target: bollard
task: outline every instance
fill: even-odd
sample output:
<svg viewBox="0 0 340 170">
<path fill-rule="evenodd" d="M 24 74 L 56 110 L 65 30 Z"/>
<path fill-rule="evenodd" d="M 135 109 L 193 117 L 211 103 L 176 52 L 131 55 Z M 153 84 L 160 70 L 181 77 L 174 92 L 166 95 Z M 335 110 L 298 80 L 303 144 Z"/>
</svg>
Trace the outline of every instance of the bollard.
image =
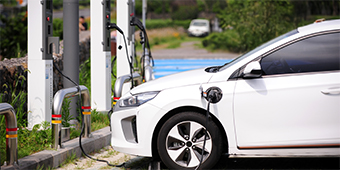
<svg viewBox="0 0 340 170">
<path fill-rule="evenodd" d="M 62 89 L 58 91 L 57 92 L 54 97 L 53 107 L 52 122 L 52 148 L 57 149 L 59 145 L 61 148 L 61 131 L 62 105 L 64 98 L 75 97 L 73 96 L 79 95 L 79 93 L 77 87 L 70 87 L 72 88 L 68 88 Z M 91 113 L 90 98 L 89 91 L 85 86 L 81 85 L 80 86 L 82 102 L 82 109 L 84 110 L 82 118 L 85 126 L 84 137 L 90 137 L 91 133 Z"/>
<path fill-rule="evenodd" d="M 10 163 L 7 165 L 18 165 L 18 159 L 17 140 L 17 125 L 16 114 L 12 106 L 7 103 L 0 103 L 0 115 L 5 115 L 6 125 L 6 151 L 7 161 Z"/>
<path fill-rule="evenodd" d="M 123 88 L 123 84 L 128 82 L 131 81 L 131 76 L 132 75 L 129 74 L 125 75 L 118 77 L 115 83 L 114 93 L 114 97 L 120 97 L 122 96 Z M 142 77 L 137 73 L 133 73 L 133 79 L 135 83 L 135 85 L 138 85 L 142 83 Z"/>
</svg>

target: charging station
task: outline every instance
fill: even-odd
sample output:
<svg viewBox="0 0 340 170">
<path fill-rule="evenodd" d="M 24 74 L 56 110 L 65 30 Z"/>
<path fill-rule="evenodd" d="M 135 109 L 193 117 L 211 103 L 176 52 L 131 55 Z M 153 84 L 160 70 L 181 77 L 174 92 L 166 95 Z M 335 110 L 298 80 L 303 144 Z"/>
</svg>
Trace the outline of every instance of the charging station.
<svg viewBox="0 0 340 170">
<path fill-rule="evenodd" d="M 118 0 L 120 1 L 116 1 L 117 11 L 117 24 L 121 29 L 124 33 L 128 33 L 126 37 L 127 45 L 127 50 L 130 54 L 128 54 L 128 57 L 131 57 L 131 43 L 130 39 L 132 39 L 132 31 L 130 27 L 130 15 L 133 13 L 129 13 L 129 11 L 131 12 L 134 1 L 130 0 Z M 117 43 L 117 51 L 116 49 L 117 55 L 117 78 L 126 75 L 130 74 L 130 68 L 125 51 L 124 41 L 123 37 L 124 38 L 121 34 L 117 33 L 117 39 L 116 37 Z M 123 88 L 122 94 L 126 93 L 131 88 L 131 84 L 129 83 L 124 83 L 122 90 Z M 121 45 L 122 49 L 118 49 L 119 45 Z"/>
<path fill-rule="evenodd" d="M 95 109 L 100 112 L 108 112 L 111 107 L 111 45 L 110 30 L 106 29 L 106 23 L 111 21 L 110 8 L 110 0 L 105 0 L 101 1 L 97 0 L 91 0 L 90 8 L 91 12 L 91 103 L 92 109 Z"/>
<path fill-rule="evenodd" d="M 132 0 L 118 0 L 120 1 L 116 1 L 117 11 L 117 24 L 126 35 L 125 37 L 126 37 L 128 51 L 131 52 L 131 40 L 130 42 L 131 37 L 131 35 L 130 37 L 131 31 L 129 23 L 130 15 L 129 11 L 131 11 L 131 9 L 129 9 L 129 5 L 132 5 Z M 126 56 L 124 43 L 123 36 L 117 32 L 117 77 L 119 77 L 130 73 L 130 68 L 128 63 L 129 63 Z M 123 47 L 119 50 L 118 48 L 120 44 Z M 129 53 L 129 58 L 131 55 L 131 53 Z"/>
<path fill-rule="evenodd" d="M 29 69 L 28 78 L 28 128 L 32 128 L 35 124 L 39 124 L 45 121 L 50 122 L 52 113 L 53 91 L 53 43 L 55 46 L 56 53 L 59 53 L 59 37 L 53 37 L 53 7 L 52 0 L 42 0 L 40 1 L 28 1 L 28 71 Z"/>
</svg>

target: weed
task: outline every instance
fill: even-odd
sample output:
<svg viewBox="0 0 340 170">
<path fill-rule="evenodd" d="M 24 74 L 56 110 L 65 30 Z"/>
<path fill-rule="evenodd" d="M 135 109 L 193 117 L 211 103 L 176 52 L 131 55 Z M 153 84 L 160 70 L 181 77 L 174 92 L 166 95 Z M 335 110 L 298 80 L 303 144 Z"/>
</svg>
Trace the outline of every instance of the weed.
<svg viewBox="0 0 340 170">
<path fill-rule="evenodd" d="M 120 153 L 118 151 L 112 150 L 108 150 L 108 153 L 105 155 L 101 157 L 103 158 L 107 158 L 118 155 Z"/>
<path fill-rule="evenodd" d="M 112 169 L 112 167 L 108 165 L 106 166 L 105 166 L 98 168 L 104 170 L 107 169 Z"/>
<path fill-rule="evenodd" d="M 45 165 L 41 165 L 39 163 L 36 169 L 37 170 L 43 170 L 44 166 Z"/>
<path fill-rule="evenodd" d="M 84 169 L 83 165 L 82 167 L 76 166 L 75 169 L 82 170 Z"/>
<path fill-rule="evenodd" d="M 67 154 L 66 160 L 60 165 L 61 167 L 74 162 L 77 160 L 77 157 L 75 152 L 72 152 L 71 155 Z"/>
<path fill-rule="evenodd" d="M 62 108 L 62 126 L 65 127 L 70 127 L 71 124 L 69 123 L 70 121 L 75 119 L 70 113 L 70 106 L 71 100 L 69 98 L 65 98 L 63 101 Z"/>
<path fill-rule="evenodd" d="M 86 161 L 86 163 L 87 167 L 91 167 L 96 160 L 88 159 L 90 160 Z"/>
</svg>

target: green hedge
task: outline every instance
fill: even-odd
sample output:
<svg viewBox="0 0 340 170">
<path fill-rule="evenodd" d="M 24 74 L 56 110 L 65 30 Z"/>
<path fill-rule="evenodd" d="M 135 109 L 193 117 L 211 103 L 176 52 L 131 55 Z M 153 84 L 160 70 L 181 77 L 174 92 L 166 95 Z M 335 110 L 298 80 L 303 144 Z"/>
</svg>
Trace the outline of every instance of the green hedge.
<svg viewBox="0 0 340 170">
<path fill-rule="evenodd" d="M 227 30 L 220 33 L 212 33 L 208 36 L 203 39 L 202 44 L 205 47 L 211 50 L 224 49 L 226 49 L 233 52 L 239 52 L 243 51 L 242 47 L 241 47 L 239 34 L 234 30 Z"/>
</svg>

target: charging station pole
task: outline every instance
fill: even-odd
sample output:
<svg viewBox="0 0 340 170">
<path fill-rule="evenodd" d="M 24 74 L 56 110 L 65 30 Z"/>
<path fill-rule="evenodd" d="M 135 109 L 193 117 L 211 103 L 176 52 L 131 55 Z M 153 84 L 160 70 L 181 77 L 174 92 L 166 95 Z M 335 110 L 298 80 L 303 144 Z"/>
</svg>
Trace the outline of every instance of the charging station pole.
<svg viewBox="0 0 340 170">
<path fill-rule="evenodd" d="M 111 45 L 110 31 L 106 27 L 106 23 L 110 21 L 111 18 L 110 13 L 110 0 L 91 0 L 90 9 L 91 7 L 91 105 L 92 109 L 95 109 L 100 112 L 108 112 L 111 108 Z"/>
<path fill-rule="evenodd" d="M 133 5 L 132 0 L 118 0 L 116 1 L 117 13 L 117 24 L 121 29 L 124 32 L 126 39 L 128 51 L 131 52 L 131 46 L 130 40 L 132 35 L 130 27 L 130 14 L 131 9 L 130 5 Z M 116 37 L 117 43 L 117 51 L 116 49 L 117 57 L 117 78 L 120 77 L 124 75 L 130 74 L 130 68 L 129 63 L 127 59 L 125 47 L 123 37 L 121 34 L 117 33 L 117 39 Z M 123 94 L 129 90 L 130 90 L 131 85 L 130 83 L 126 83 L 123 87 Z M 121 45 L 123 49 L 118 49 L 119 45 Z M 129 57 L 133 54 L 129 54 L 129 56 L 127 57 Z"/>
<path fill-rule="evenodd" d="M 53 7 L 52 0 L 29 0 L 28 3 L 28 71 L 29 69 L 28 78 L 28 128 L 32 128 L 35 124 L 39 124 L 45 121 L 51 122 L 53 96 L 53 55 L 52 57 L 53 43 L 55 46 L 56 53 L 59 53 L 59 37 L 53 37 Z"/>
<path fill-rule="evenodd" d="M 63 64 L 64 66 L 63 73 L 78 84 L 79 84 L 79 0 L 63 0 L 63 31 L 64 43 Z M 71 99 L 70 108 L 70 113 L 75 119 L 78 115 L 77 110 L 77 105 L 78 97 L 76 96 Z M 75 85 L 67 79 L 63 77 L 63 82 L 64 88 L 74 87 Z"/>
</svg>

